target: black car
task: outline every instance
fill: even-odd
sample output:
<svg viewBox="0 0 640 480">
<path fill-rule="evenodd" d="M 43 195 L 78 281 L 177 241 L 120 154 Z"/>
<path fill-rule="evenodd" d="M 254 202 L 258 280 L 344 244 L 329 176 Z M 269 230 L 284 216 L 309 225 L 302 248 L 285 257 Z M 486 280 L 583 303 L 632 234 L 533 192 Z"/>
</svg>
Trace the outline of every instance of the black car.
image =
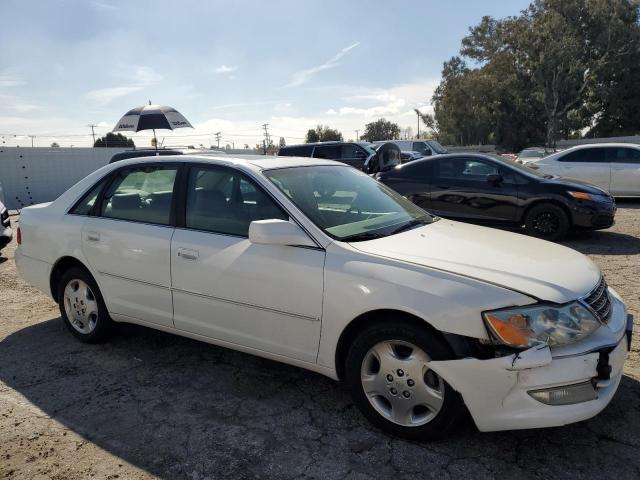
<svg viewBox="0 0 640 480">
<path fill-rule="evenodd" d="M 590 184 L 543 174 L 507 159 L 481 154 L 458 153 L 443 155 L 416 160 L 376 174 L 376 178 L 426 210 L 443 217 L 478 223 L 517 227 L 523 227 L 528 234 L 554 241 L 563 238 L 570 229 L 604 229 L 613 225 L 616 208 L 613 197 L 606 191 Z"/>
</svg>

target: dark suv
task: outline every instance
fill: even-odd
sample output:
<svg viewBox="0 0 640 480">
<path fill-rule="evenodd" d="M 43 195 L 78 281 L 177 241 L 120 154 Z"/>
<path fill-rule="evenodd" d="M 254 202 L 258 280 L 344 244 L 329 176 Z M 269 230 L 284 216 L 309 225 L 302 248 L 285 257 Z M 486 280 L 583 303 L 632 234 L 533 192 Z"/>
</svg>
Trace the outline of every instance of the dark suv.
<svg viewBox="0 0 640 480">
<path fill-rule="evenodd" d="M 346 163 L 358 169 L 362 170 L 367 160 L 377 152 L 366 142 L 335 142 L 324 142 L 295 145 L 282 147 L 277 154 L 280 156 L 289 156 L 318 158 L 334 160 Z"/>
</svg>

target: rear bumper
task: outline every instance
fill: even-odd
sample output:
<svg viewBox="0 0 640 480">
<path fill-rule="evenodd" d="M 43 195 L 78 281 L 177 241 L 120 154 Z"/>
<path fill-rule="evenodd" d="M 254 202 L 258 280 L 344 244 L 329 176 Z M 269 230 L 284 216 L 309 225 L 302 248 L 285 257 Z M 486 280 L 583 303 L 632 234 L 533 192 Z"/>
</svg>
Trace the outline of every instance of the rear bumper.
<svg viewBox="0 0 640 480">
<path fill-rule="evenodd" d="M 22 253 L 20 248 L 18 248 L 15 253 L 15 261 L 17 269 L 21 276 L 25 281 L 44 293 L 50 296 L 52 295 L 49 282 L 52 265 L 46 262 L 27 256 Z"/>
<path fill-rule="evenodd" d="M 580 346 L 573 346 L 552 351 L 547 347 L 530 349 L 517 355 L 485 360 L 471 358 L 431 363 L 431 368 L 435 371 L 460 393 L 479 430 L 486 431 L 538 428 L 560 426 L 588 419 L 596 415 L 608 405 L 617 390 L 622 376 L 624 363 L 628 352 L 632 325 L 621 301 L 617 300 L 614 315 L 608 326 L 603 326 Z M 535 399 L 528 393 L 532 391 L 586 383 L 592 385 L 595 392 L 593 399 L 567 405 L 549 405 Z M 575 350 L 582 347 L 583 352 Z"/>
</svg>

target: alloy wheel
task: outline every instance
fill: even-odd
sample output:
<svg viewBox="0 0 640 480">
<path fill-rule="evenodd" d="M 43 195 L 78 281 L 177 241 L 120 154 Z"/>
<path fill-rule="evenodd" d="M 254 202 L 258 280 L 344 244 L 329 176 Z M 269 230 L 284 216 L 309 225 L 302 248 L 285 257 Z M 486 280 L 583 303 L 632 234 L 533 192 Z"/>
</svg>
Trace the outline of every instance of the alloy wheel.
<svg viewBox="0 0 640 480">
<path fill-rule="evenodd" d="M 385 418 L 401 426 L 413 427 L 423 425 L 433 420 L 443 407 L 445 384 L 441 377 L 430 369 L 430 358 L 422 349 L 409 342 L 397 340 L 386 340 L 373 346 L 364 357 L 361 368 L 361 382 L 364 393 L 375 410 Z"/>
<path fill-rule="evenodd" d="M 74 329 L 83 334 L 90 334 L 95 329 L 98 319 L 98 304 L 95 296 L 88 284 L 82 280 L 78 279 L 71 279 L 63 291 L 65 312 L 70 323 Z"/>
<path fill-rule="evenodd" d="M 548 212 L 543 212 L 536 216 L 533 220 L 533 229 L 537 232 L 544 235 L 548 235 L 552 234 L 557 231 L 560 225 L 560 220 L 554 213 Z"/>
</svg>

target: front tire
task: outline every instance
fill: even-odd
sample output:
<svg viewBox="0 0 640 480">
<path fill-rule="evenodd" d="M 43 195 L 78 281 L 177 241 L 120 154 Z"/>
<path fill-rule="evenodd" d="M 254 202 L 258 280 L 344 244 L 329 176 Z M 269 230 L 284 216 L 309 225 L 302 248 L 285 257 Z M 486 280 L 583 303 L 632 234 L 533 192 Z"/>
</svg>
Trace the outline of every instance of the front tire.
<svg viewBox="0 0 640 480">
<path fill-rule="evenodd" d="M 371 423 L 389 434 L 415 440 L 434 440 L 445 436 L 453 431 L 465 417 L 465 409 L 461 397 L 439 375 L 429 368 L 431 360 L 445 360 L 453 358 L 449 348 L 428 329 L 401 322 L 389 322 L 371 326 L 359 334 L 351 346 L 346 359 L 345 372 L 346 383 L 354 402 Z"/>
<path fill-rule="evenodd" d="M 62 274 L 58 288 L 58 301 L 62 319 L 67 327 L 75 337 L 86 343 L 99 343 L 105 341 L 110 335 L 113 328 L 113 322 L 108 313 L 99 289 L 94 279 L 86 270 L 78 268 L 71 268 Z"/>
<path fill-rule="evenodd" d="M 544 203 L 533 206 L 527 213 L 525 220 L 525 230 L 527 234 L 550 241 L 558 241 L 564 238 L 568 233 L 570 226 L 570 219 L 566 212 L 559 206 L 549 203 Z"/>
</svg>

